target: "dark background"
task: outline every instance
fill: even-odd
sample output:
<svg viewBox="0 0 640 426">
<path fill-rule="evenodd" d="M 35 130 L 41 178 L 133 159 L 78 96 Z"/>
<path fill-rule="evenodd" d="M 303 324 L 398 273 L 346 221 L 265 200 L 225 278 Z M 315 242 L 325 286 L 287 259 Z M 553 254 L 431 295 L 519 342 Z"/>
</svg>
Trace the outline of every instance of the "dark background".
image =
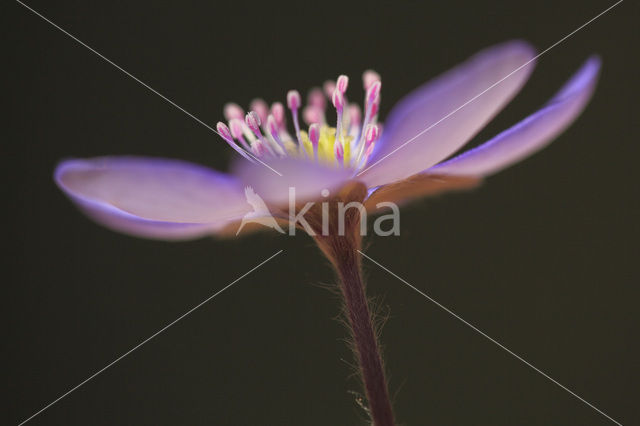
<svg viewBox="0 0 640 426">
<path fill-rule="evenodd" d="M 281 248 L 284 253 L 31 421 L 33 425 L 141 424 L 146 425 L 357 425 L 365 419 L 348 391 L 360 389 L 350 370 L 335 296 L 317 284 L 332 283 L 333 274 L 308 237 L 288 238 L 270 232 L 239 239 L 167 243 L 135 239 L 105 230 L 82 216 L 54 185 L 50 175 L 60 158 L 129 154 L 178 157 L 224 170 L 232 153 L 217 136 L 15 2 L 2 13 L 13 22 L 4 32 L 9 44 L 9 134 L 3 144 L 5 223 L 3 288 L 8 305 L 5 337 L 4 424 L 17 424 Z M 594 52 L 603 57 L 602 79 L 591 103 L 577 123 L 544 152 L 492 178 L 476 191 L 420 201 L 403 210 L 400 237 L 370 239 L 367 253 L 625 425 L 640 423 L 638 403 L 639 196 L 638 83 L 638 5 L 628 0 L 543 56 L 526 88 L 473 143 L 479 143 L 534 111 Z M 532 1 L 369 2 L 365 4 L 208 2 L 52 2 L 28 0 L 28 4 L 212 126 L 226 101 L 247 104 L 254 97 L 283 101 L 288 88 L 306 89 L 344 72 L 352 77 L 351 96 L 360 97 L 359 76 L 364 69 L 375 68 L 383 77 L 383 116 L 403 94 L 486 46 L 513 38 L 524 38 L 543 50 L 614 3 L 610 1 Z M 371 263 L 365 262 L 370 291 L 391 314 L 382 334 L 397 416 L 402 425 L 601 425 L 614 424 Z"/>
</svg>

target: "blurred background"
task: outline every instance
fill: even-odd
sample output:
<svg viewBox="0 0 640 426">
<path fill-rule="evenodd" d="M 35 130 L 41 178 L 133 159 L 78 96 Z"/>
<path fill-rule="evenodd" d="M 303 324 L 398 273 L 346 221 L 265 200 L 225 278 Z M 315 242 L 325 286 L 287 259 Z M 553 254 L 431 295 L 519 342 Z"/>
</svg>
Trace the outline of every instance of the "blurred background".
<svg viewBox="0 0 640 426">
<path fill-rule="evenodd" d="M 4 14 L 13 22 L 4 31 L 9 44 L 10 133 L 3 147 L 6 222 L 3 285 L 7 303 L 5 385 L 7 392 L 2 424 L 17 424 L 280 249 L 285 252 L 31 421 L 32 425 L 211 425 L 358 425 L 366 422 L 350 391 L 361 390 L 351 371 L 336 297 L 321 286 L 334 282 L 333 274 L 308 236 L 286 237 L 270 231 L 236 240 L 207 239 L 181 243 L 147 241 L 112 233 L 87 220 L 56 188 L 50 175 L 62 158 L 120 154 L 177 157 L 224 170 L 234 153 L 211 132 L 15 2 Z M 368 254 L 623 424 L 639 424 L 638 394 L 639 200 L 638 87 L 638 3 L 627 0 L 540 58 L 536 71 L 520 95 L 471 144 L 480 143 L 534 111 L 548 99 L 591 53 L 602 55 L 603 67 L 599 87 L 582 117 L 547 150 L 491 178 L 478 190 L 418 201 L 402 211 L 400 237 L 368 239 Z M 488 45 L 514 38 L 526 39 L 542 51 L 611 5 L 614 1 L 461 1 L 433 2 L 371 1 L 365 4 L 208 2 L 52 2 L 30 0 L 26 3 L 210 125 L 222 118 L 222 105 L 232 100 L 246 106 L 253 97 L 284 101 L 287 89 L 306 90 L 342 73 L 351 76 L 350 97 L 359 100 L 361 71 L 372 67 L 383 76 L 382 118 L 402 95 Z M 614 424 L 373 264 L 365 261 L 369 292 L 390 315 L 382 335 L 398 421 L 404 425 L 603 425 Z"/>
</svg>

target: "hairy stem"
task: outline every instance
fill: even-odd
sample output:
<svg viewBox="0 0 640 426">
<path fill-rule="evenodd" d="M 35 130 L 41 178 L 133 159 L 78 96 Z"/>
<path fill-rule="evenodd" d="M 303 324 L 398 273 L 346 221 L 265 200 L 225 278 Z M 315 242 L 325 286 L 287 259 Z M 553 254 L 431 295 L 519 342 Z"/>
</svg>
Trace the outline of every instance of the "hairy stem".
<svg viewBox="0 0 640 426">
<path fill-rule="evenodd" d="M 354 248 L 338 258 L 335 265 L 341 282 L 340 287 L 345 303 L 347 318 L 353 337 L 356 355 L 365 388 L 369 408 L 374 426 L 393 426 L 394 422 L 392 409 L 389 397 L 379 345 L 367 300 L 361 274 L 359 253 Z"/>
<path fill-rule="evenodd" d="M 368 304 L 361 272 L 361 256 L 358 251 L 361 247 L 361 212 L 354 207 L 341 213 L 340 204 L 353 201 L 362 202 L 367 194 L 367 189 L 362 183 L 354 182 L 342 188 L 340 192 L 327 202 L 327 211 L 318 207 L 311 209 L 305 217 L 313 230 L 312 235 L 318 246 L 335 268 L 340 281 L 340 292 L 343 297 L 347 322 L 353 338 L 355 359 L 363 382 L 368 403 L 368 408 L 374 426 L 394 426 L 394 420 L 377 336 L 371 312 Z M 322 219 L 328 215 L 328 221 Z"/>
</svg>

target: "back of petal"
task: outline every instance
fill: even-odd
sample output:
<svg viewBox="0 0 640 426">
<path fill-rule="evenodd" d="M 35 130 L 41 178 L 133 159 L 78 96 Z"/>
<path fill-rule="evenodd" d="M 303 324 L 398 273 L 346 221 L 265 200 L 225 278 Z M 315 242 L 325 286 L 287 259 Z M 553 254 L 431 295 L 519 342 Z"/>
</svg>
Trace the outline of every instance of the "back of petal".
<svg viewBox="0 0 640 426">
<path fill-rule="evenodd" d="M 433 165 L 455 152 L 469 140 L 513 98 L 525 83 L 535 65 L 535 52 L 532 47 L 522 41 L 512 41 L 483 50 L 458 66 L 416 90 L 403 99 L 394 107 L 385 123 L 382 138 L 363 173 L 358 176 L 370 186 L 385 184 L 408 177 Z"/>
<path fill-rule="evenodd" d="M 234 175 L 245 185 L 251 186 L 260 197 L 269 204 L 287 207 L 291 190 L 295 193 L 295 200 L 299 202 L 321 199 L 321 192 L 325 189 L 332 191 L 338 189 L 349 180 L 352 174 L 350 169 L 342 167 L 333 167 L 304 158 L 290 157 L 274 158 L 266 160 L 271 168 L 266 167 L 260 164 L 254 164 L 244 160 L 236 162 L 232 168 Z M 279 174 L 273 173 L 275 169 Z"/>
<path fill-rule="evenodd" d="M 515 125 L 501 133 L 489 141 L 454 158 L 429 169 L 427 173 L 452 175 L 483 176 L 495 173 L 525 158 L 544 147 L 548 144 L 569 126 L 580 114 L 590 99 L 596 85 L 600 67 L 600 60 L 596 57 L 590 57 L 579 70 L 544 107 Z"/>
<path fill-rule="evenodd" d="M 57 166 L 54 178 L 59 187 L 89 216 L 105 226 L 124 233 L 151 238 L 170 239 L 192 238 L 212 231 L 241 216 L 250 209 L 243 196 L 240 185 L 230 177 L 198 165 L 176 160 L 133 157 L 103 157 L 99 158 L 66 160 Z"/>
</svg>

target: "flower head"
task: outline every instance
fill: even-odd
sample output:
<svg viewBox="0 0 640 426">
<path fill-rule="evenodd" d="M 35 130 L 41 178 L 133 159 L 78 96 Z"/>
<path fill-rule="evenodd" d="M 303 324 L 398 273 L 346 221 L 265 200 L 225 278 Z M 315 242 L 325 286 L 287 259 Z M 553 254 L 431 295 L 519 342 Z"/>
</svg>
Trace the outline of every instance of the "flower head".
<svg viewBox="0 0 640 426">
<path fill-rule="evenodd" d="M 384 200 L 401 201 L 448 190 L 474 187 L 486 176 L 499 171 L 541 149 L 569 126 L 585 107 L 596 85 L 601 61 L 596 57 L 590 58 L 550 101 L 539 110 L 484 144 L 450 158 L 508 103 L 526 82 L 535 64 L 535 51 L 525 42 L 512 41 L 483 50 L 465 62 L 415 90 L 396 104 L 383 124 L 379 120 L 381 77 L 375 71 L 365 71 L 362 80 L 365 95 L 361 107 L 349 99 L 350 79 L 344 75 L 308 92 L 304 106 L 299 91 L 289 90 L 285 103 L 253 100 L 247 113 L 238 105 L 231 103 L 224 106 L 225 123 L 219 121 L 217 130 L 222 139 L 239 154 L 230 174 L 223 174 L 197 165 L 175 160 L 127 157 L 110 157 L 64 161 L 57 167 L 54 177 L 60 188 L 93 219 L 113 229 L 138 236 L 166 239 L 183 239 L 224 232 L 250 210 L 243 196 L 245 186 L 250 186 L 271 206 L 281 206 L 288 201 L 288 188 L 293 186 L 299 199 L 317 199 L 324 189 L 335 190 L 354 180 L 368 187 L 367 209 Z"/>
<path fill-rule="evenodd" d="M 361 120 L 360 107 L 355 103 L 348 103 L 346 95 L 349 79 L 346 75 L 341 75 L 334 81 L 325 82 L 325 92 L 319 88 L 314 88 L 309 91 L 306 105 L 302 105 L 302 99 L 298 91 L 290 90 L 286 97 L 286 104 L 293 123 L 293 130 L 287 127 L 285 110 L 282 103 L 274 102 L 270 107 L 263 99 L 256 99 L 251 102 L 251 109 L 245 114 L 241 107 L 233 103 L 227 104 L 224 109 L 228 124 L 218 122 L 217 129 L 223 139 L 245 158 L 258 160 L 269 163 L 280 158 L 291 158 L 304 161 L 309 160 L 327 167 L 344 167 L 354 171 L 360 171 L 367 163 L 367 159 L 381 133 L 377 124 L 381 84 L 379 75 L 371 70 L 363 74 L 363 83 L 366 93 L 364 104 L 366 113 L 364 121 Z M 335 121 L 331 124 L 327 119 L 327 105 L 331 105 L 334 110 Z M 300 118 L 308 126 L 306 130 L 301 124 Z M 302 110 L 302 118 L 298 112 Z"/>
</svg>

